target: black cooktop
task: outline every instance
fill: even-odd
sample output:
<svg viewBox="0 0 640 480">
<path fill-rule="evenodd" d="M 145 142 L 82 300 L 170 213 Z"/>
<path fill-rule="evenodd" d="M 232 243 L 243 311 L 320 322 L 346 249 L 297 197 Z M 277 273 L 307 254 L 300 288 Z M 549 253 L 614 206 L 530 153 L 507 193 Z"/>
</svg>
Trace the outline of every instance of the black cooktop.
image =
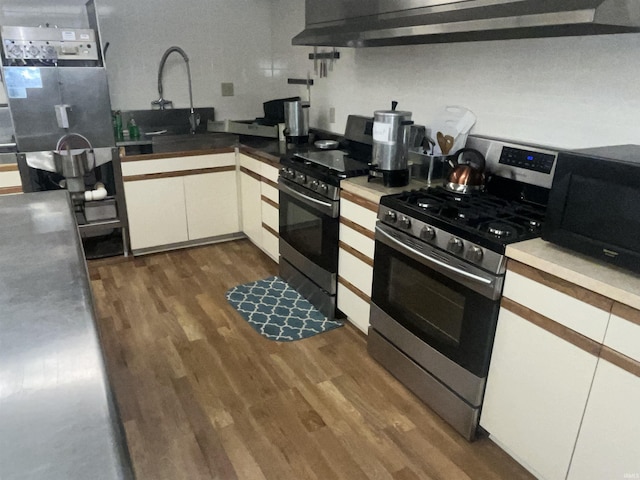
<svg viewBox="0 0 640 480">
<path fill-rule="evenodd" d="M 331 184 L 338 185 L 341 179 L 367 175 L 369 171 L 370 156 L 358 154 L 354 154 L 350 149 L 346 148 L 331 150 L 324 150 L 316 148 L 312 146 L 306 147 L 299 147 L 281 158 L 280 163 L 285 167 L 289 167 L 320 180 Z"/>
<path fill-rule="evenodd" d="M 405 192 L 399 194 L 382 197 L 381 204 L 398 211 L 410 217 L 427 223 L 460 237 L 499 252 L 504 251 L 504 247 L 508 244 L 540 236 L 545 213 L 545 206 L 513 198 L 505 198 L 486 192 L 476 192 L 468 194 L 459 194 L 448 191 L 443 187 L 438 186 Z"/>
</svg>

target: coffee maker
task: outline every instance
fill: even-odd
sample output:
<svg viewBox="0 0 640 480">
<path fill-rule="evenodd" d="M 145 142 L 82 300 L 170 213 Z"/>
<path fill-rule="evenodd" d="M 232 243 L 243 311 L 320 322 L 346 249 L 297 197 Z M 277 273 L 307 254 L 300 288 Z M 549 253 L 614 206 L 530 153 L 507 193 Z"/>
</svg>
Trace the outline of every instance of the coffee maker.
<svg viewBox="0 0 640 480">
<path fill-rule="evenodd" d="M 397 102 L 393 101 L 391 110 L 374 111 L 372 164 L 370 170 L 370 177 L 382 177 L 384 185 L 388 187 L 397 187 L 406 186 L 409 182 L 410 177 L 408 163 L 409 149 L 411 138 L 413 121 L 411 119 L 412 113 L 407 111 L 396 111 Z"/>
<path fill-rule="evenodd" d="M 309 102 L 298 100 L 293 101 L 284 102 L 285 126 L 284 133 L 287 143 L 296 144 L 304 144 L 309 142 L 309 110 L 310 106 Z"/>
</svg>

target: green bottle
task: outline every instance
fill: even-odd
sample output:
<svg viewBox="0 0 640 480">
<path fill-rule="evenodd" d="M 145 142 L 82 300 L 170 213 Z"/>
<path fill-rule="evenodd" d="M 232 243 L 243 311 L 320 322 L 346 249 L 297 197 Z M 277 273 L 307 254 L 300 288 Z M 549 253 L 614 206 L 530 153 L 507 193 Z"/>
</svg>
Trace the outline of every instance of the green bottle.
<svg viewBox="0 0 640 480">
<path fill-rule="evenodd" d="M 120 111 L 115 111 L 112 118 L 113 122 L 114 136 L 116 141 L 120 141 L 124 140 L 122 125 L 122 119 Z"/>
<path fill-rule="evenodd" d="M 138 139 L 140 137 L 139 128 L 136 123 L 134 118 L 131 118 L 128 123 L 129 138 L 132 140 L 134 139 Z"/>
</svg>

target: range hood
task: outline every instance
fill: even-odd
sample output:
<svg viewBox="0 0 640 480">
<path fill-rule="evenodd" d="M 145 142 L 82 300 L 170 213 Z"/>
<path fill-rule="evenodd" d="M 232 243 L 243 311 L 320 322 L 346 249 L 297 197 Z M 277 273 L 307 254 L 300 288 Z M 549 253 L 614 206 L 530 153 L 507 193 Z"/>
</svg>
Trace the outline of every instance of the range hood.
<svg viewBox="0 0 640 480">
<path fill-rule="evenodd" d="M 640 0 L 363 0 L 306 0 L 306 29 L 291 40 L 293 45 L 361 47 L 525 38 L 587 35 L 640 32 Z"/>
</svg>

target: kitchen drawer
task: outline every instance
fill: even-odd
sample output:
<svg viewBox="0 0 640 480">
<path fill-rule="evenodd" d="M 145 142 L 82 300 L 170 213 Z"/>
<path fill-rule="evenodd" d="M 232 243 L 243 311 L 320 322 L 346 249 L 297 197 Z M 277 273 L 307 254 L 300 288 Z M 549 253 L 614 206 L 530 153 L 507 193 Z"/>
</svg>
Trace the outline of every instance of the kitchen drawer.
<svg viewBox="0 0 640 480">
<path fill-rule="evenodd" d="M 273 259 L 276 263 L 279 262 L 279 238 L 276 236 L 269 230 L 263 227 L 262 232 L 262 247 L 263 251 Z"/>
<path fill-rule="evenodd" d="M 343 197 L 340 203 L 340 215 L 345 218 L 359 225 L 372 232 L 375 231 L 375 226 L 377 218 L 377 214 L 376 212 L 362 206 Z"/>
<path fill-rule="evenodd" d="M 279 193 L 278 189 L 271 185 L 263 181 L 261 184 L 261 194 L 273 202 L 277 204 L 279 203 Z"/>
<path fill-rule="evenodd" d="M 279 218 L 279 211 L 275 207 L 270 204 L 263 201 L 262 204 L 262 222 L 267 225 L 276 232 L 278 232 Z"/>
<path fill-rule="evenodd" d="M 261 176 L 277 184 L 278 179 L 279 171 L 276 167 L 269 164 L 263 162 L 261 166 Z"/>
<path fill-rule="evenodd" d="M 122 162 L 122 173 L 124 177 L 128 176 L 185 171 L 190 170 L 196 170 L 210 168 L 235 166 L 235 154 L 231 152 L 229 153 L 211 154 L 144 160 Z"/>
<path fill-rule="evenodd" d="M 565 282 L 518 263 L 510 260 L 502 295 L 544 316 L 599 343 L 603 341 L 609 318 L 612 302 L 594 293 L 577 286 L 567 286 Z M 537 276 L 541 276 L 541 281 L 532 280 Z"/>
<path fill-rule="evenodd" d="M 618 303 L 615 303 L 612 309 L 610 320 L 604 340 L 604 345 L 628 357 L 640 362 L 640 311 Z"/>
<path fill-rule="evenodd" d="M 353 292 L 339 281 L 337 292 L 337 299 L 338 307 L 359 330 L 368 335 L 369 322 L 370 306 L 369 301 L 366 301 Z"/>
<path fill-rule="evenodd" d="M 339 253 L 338 275 L 346 280 L 367 296 L 371 296 L 373 273 L 373 267 L 351 253 L 341 247 Z"/>
<path fill-rule="evenodd" d="M 0 188 L 21 187 L 21 179 L 16 165 L 16 170 L 10 169 L 12 170 L 0 170 Z M 10 167 L 13 168 L 13 166 Z"/>
<path fill-rule="evenodd" d="M 365 235 L 342 223 L 340 225 L 339 235 L 340 241 L 348 245 L 372 260 L 374 256 L 375 240 Z"/>
<path fill-rule="evenodd" d="M 243 154 L 239 154 L 239 162 L 240 166 L 245 168 L 259 175 L 262 175 L 262 163 L 258 160 Z"/>
</svg>

